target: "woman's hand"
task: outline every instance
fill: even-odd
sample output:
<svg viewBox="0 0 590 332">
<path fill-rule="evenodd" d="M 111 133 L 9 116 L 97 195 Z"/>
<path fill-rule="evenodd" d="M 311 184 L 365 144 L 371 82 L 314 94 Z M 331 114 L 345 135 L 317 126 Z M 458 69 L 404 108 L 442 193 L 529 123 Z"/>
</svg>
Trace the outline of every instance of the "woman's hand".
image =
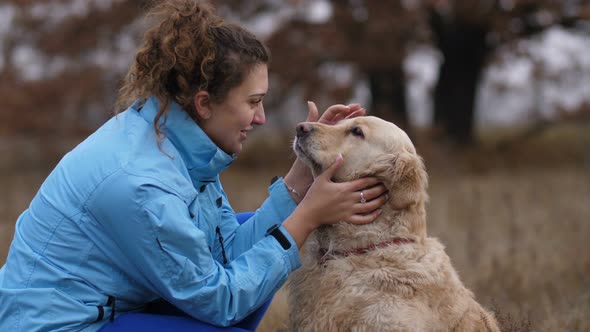
<svg viewBox="0 0 590 332">
<path fill-rule="evenodd" d="M 329 125 L 333 125 L 346 118 L 352 118 L 364 115 L 367 111 L 359 104 L 352 104 L 348 105 L 338 104 L 330 106 L 320 117 L 317 107 L 314 102 L 308 100 L 308 113 L 306 122 L 318 122 Z M 305 197 L 313 181 L 313 177 L 311 172 L 307 166 L 306 166 L 298 157 L 284 179 L 285 183 L 290 187 L 294 189 L 297 193 L 291 193 L 293 199 L 298 203 Z"/>
<path fill-rule="evenodd" d="M 348 182 L 338 183 L 332 181 L 331 179 L 342 164 L 342 155 L 333 164 L 315 179 L 307 194 L 290 217 L 286 219 L 283 225 L 295 240 L 299 248 L 312 231 L 321 225 L 334 224 L 342 221 L 354 224 L 366 224 L 375 220 L 381 212 L 381 207 L 387 200 L 387 191 L 377 178 L 368 177 Z M 366 202 L 361 201 L 362 197 L 366 198 Z"/>
<path fill-rule="evenodd" d="M 359 104 L 351 104 L 349 105 L 337 104 L 330 106 L 319 118 L 319 113 L 317 107 L 314 102 L 308 100 L 308 114 L 306 122 L 318 122 L 323 124 L 332 125 L 336 124 L 341 120 L 347 118 L 352 118 L 364 115 L 367 111 Z"/>
<path fill-rule="evenodd" d="M 331 180 L 344 160 L 340 154 L 335 162 L 327 169 L 316 178 L 307 195 L 300 204 L 301 210 L 306 210 L 307 218 L 315 227 L 328 224 L 334 224 L 342 221 L 357 224 L 364 224 L 372 222 L 378 215 L 381 211 L 380 207 L 386 202 L 386 196 L 387 190 L 376 177 L 367 177 L 347 182 L 338 183 Z M 361 202 L 361 190 L 367 202 Z"/>
</svg>

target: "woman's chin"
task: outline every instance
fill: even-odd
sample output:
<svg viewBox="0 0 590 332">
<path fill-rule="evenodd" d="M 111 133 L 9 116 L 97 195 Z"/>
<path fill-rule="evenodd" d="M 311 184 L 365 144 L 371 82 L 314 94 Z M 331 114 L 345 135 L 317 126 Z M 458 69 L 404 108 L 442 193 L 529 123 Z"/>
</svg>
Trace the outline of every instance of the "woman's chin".
<svg viewBox="0 0 590 332">
<path fill-rule="evenodd" d="M 241 152 L 243 147 L 243 143 L 241 142 L 237 144 L 237 145 L 227 149 L 226 151 L 224 148 L 224 152 L 225 152 L 230 155 L 236 156 Z"/>
</svg>

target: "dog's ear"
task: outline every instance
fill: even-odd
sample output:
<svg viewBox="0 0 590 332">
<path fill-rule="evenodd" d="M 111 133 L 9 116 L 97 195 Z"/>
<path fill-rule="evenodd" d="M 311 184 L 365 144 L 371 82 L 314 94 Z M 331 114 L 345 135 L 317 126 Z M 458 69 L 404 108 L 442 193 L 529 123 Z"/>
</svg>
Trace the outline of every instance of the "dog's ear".
<svg viewBox="0 0 590 332">
<path fill-rule="evenodd" d="M 414 204 L 427 200 L 427 195 L 426 191 L 428 183 L 427 172 L 426 174 L 424 163 L 421 157 L 413 153 L 405 151 L 398 154 L 385 156 L 376 160 L 376 168 L 379 170 L 377 176 L 381 179 L 388 189 L 390 193 L 390 202 L 395 209 L 402 209 Z"/>
</svg>

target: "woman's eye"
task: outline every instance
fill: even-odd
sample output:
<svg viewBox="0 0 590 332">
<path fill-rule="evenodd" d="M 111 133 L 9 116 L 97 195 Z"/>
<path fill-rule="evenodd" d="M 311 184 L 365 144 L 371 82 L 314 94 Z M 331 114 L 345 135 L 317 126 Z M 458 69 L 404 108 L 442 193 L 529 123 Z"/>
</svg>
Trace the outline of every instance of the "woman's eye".
<svg viewBox="0 0 590 332">
<path fill-rule="evenodd" d="M 358 136 L 359 137 L 364 138 L 364 134 L 361 128 L 359 127 L 353 127 L 351 131 L 351 132 L 354 136 Z"/>
</svg>

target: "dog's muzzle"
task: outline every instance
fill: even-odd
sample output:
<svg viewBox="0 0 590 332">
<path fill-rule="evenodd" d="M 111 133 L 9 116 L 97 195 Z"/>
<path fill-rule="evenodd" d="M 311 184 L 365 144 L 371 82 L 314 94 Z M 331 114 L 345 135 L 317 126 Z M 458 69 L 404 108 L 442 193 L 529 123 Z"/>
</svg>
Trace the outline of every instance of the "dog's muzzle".
<svg viewBox="0 0 590 332">
<path fill-rule="evenodd" d="M 298 139 L 303 139 L 309 136 L 310 134 L 313 130 L 313 125 L 310 123 L 301 123 L 296 126 L 296 135 Z"/>
<path fill-rule="evenodd" d="M 320 173 L 323 167 L 313 158 L 313 154 L 309 150 L 309 140 L 314 129 L 313 124 L 309 123 L 301 123 L 296 126 L 296 131 L 297 135 L 293 143 L 293 148 L 297 155 L 309 166 L 314 169 L 316 173 Z"/>
</svg>

